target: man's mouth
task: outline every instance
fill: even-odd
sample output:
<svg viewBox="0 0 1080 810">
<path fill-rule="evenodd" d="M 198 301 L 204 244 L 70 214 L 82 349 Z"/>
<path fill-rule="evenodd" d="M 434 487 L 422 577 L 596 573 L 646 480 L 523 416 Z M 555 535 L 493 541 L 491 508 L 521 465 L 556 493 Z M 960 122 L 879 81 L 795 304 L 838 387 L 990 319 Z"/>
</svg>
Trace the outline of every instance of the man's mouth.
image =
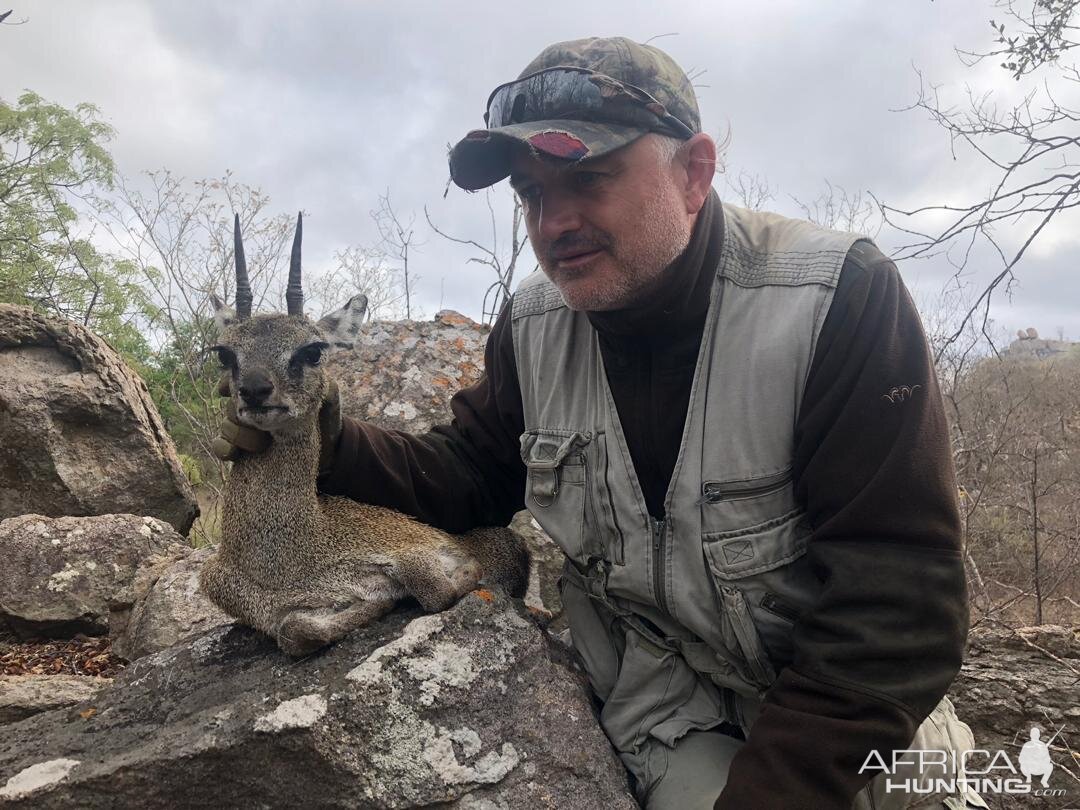
<svg viewBox="0 0 1080 810">
<path fill-rule="evenodd" d="M 587 263 L 602 252 L 602 248 L 592 249 L 594 250 L 561 253 L 553 256 L 557 266 L 566 269 L 578 267 Z"/>
</svg>

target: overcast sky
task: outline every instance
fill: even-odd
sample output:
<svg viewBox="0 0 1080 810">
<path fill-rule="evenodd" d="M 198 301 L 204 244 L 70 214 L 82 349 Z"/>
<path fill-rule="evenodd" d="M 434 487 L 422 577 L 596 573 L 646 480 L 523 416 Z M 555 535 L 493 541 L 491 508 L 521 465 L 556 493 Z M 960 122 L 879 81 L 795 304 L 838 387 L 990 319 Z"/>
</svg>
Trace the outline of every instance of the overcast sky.
<svg viewBox="0 0 1080 810">
<path fill-rule="evenodd" d="M 793 216 L 800 213 L 789 195 L 812 201 L 827 181 L 904 206 L 972 200 L 995 179 L 966 152 L 952 160 L 947 136 L 921 112 L 897 112 L 915 101 L 919 84 L 916 68 L 950 100 L 962 103 L 965 84 L 1013 96 L 1022 91 L 996 66 L 964 67 L 952 48 L 988 48 L 990 0 L 705 2 L 640 3 L 621 0 L 526 3 L 311 0 L 307 2 L 93 0 L 6 0 L 25 25 L 0 27 L 0 97 L 11 103 L 23 88 L 68 106 L 84 101 L 95 103 L 117 132 L 111 150 L 124 176 L 163 167 L 190 179 L 218 177 L 226 171 L 269 194 L 276 211 L 305 210 L 305 275 L 330 267 L 335 251 L 377 239 L 369 213 L 388 187 L 402 216 L 415 212 L 422 245 L 413 260 L 421 306 L 428 315 L 445 306 L 477 318 L 491 271 L 466 261 L 471 255 L 430 232 L 422 216 L 425 203 L 439 226 L 456 235 L 491 242 L 486 199 L 452 188 L 445 198 L 447 146 L 482 122 L 483 105 L 492 86 L 512 78 L 550 42 L 595 35 L 650 39 L 670 53 L 696 80 L 704 130 L 716 134 L 730 127 L 729 176 L 741 171 L 766 177 L 778 194 L 770 208 Z M 1035 326 L 1044 336 L 1080 337 L 1080 229 L 1069 211 L 1041 238 L 1021 268 L 1012 301 L 1000 300 L 992 314 L 1005 329 Z M 945 261 L 901 263 L 901 271 L 920 304 L 928 308 L 950 273 Z M 494 199 L 499 213 L 510 210 L 505 182 Z M 898 241 L 887 229 L 878 238 L 887 251 Z M 720 176 L 715 184 L 725 199 L 734 199 Z"/>
</svg>

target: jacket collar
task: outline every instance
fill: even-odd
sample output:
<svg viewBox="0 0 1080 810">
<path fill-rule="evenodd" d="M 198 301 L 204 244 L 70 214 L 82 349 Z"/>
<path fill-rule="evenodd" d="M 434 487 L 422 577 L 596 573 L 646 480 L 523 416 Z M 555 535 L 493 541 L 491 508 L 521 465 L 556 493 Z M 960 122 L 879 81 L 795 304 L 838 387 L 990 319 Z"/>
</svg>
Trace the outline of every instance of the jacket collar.
<svg viewBox="0 0 1080 810">
<path fill-rule="evenodd" d="M 640 345 L 644 343 L 655 345 L 673 343 L 692 335 L 699 338 L 704 324 L 723 241 L 723 216 L 718 194 L 712 189 L 696 220 L 688 245 L 680 256 L 664 270 L 662 283 L 657 293 L 642 305 L 622 310 L 587 312 L 588 320 L 602 337 L 623 344 Z"/>
</svg>

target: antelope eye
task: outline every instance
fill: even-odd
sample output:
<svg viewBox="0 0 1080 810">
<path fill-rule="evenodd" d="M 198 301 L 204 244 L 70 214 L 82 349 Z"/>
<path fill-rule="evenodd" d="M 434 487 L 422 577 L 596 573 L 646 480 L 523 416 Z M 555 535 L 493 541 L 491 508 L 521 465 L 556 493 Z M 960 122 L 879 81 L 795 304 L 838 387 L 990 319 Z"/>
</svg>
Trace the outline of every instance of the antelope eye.
<svg viewBox="0 0 1080 810">
<path fill-rule="evenodd" d="M 323 343 L 315 343 L 303 347 L 297 351 L 293 356 L 292 361 L 294 365 L 318 366 L 321 361 L 323 351 L 327 345 Z"/>
<path fill-rule="evenodd" d="M 222 346 L 213 347 L 217 354 L 218 360 L 224 369 L 231 369 L 237 366 L 237 359 L 235 353 L 229 348 Z"/>
</svg>

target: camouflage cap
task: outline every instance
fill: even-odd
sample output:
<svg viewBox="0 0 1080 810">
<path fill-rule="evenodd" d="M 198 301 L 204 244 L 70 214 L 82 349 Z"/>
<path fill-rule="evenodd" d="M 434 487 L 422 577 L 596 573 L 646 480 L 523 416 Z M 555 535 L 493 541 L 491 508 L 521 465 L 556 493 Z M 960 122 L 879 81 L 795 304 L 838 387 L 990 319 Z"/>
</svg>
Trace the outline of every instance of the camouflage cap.
<svg viewBox="0 0 1080 810">
<path fill-rule="evenodd" d="M 488 128 L 471 131 L 452 148 L 449 157 L 451 177 L 457 185 L 466 190 L 478 190 L 508 177 L 513 146 L 521 144 L 556 158 L 575 160 L 597 157 L 619 148 L 651 131 L 683 138 L 700 131 L 700 117 L 695 95 L 688 77 L 670 56 L 652 45 L 640 44 L 623 37 L 593 38 L 554 43 L 528 64 L 514 83 L 498 87 L 489 100 L 489 114 L 497 102 L 496 93 L 508 86 L 524 97 L 530 93 L 529 78 L 562 67 L 601 75 L 588 79 L 599 87 L 596 97 L 633 99 L 633 103 L 574 107 L 572 113 L 542 116 L 535 121 L 529 110 L 543 110 L 543 104 L 530 104 L 527 98 L 514 98 L 522 102 L 508 123 L 499 126 L 500 121 L 488 120 Z M 637 90 L 646 92 L 651 99 L 642 99 Z"/>
</svg>

